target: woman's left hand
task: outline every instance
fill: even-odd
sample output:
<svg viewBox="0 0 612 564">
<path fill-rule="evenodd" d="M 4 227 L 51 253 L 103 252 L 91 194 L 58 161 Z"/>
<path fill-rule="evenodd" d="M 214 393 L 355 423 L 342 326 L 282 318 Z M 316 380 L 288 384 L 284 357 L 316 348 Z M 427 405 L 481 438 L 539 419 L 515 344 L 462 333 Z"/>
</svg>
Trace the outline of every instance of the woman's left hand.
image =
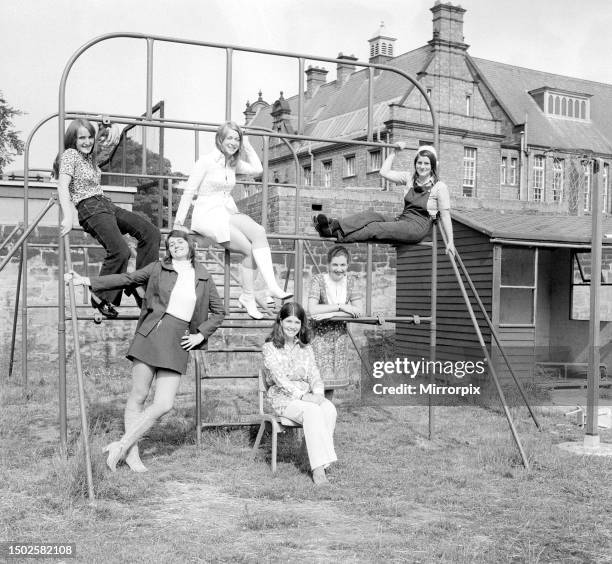
<svg viewBox="0 0 612 564">
<path fill-rule="evenodd" d="M 355 307 L 349 304 L 344 305 L 340 306 L 341 311 L 348 314 L 349 315 L 356 318 L 360 316 L 360 311 Z"/>
<path fill-rule="evenodd" d="M 181 342 L 181 346 L 183 349 L 188 351 L 201 344 L 204 340 L 204 336 L 200 333 L 193 333 L 195 334 L 186 335 L 182 337 Z"/>
<path fill-rule="evenodd" d="M 318 321 L 320 321 L 332 318 L 335 314 L 335 312 L 332 312 L 328 313 L 324 313 L 314 314 L 311 316 L 313 320 Z"/>
</svg>

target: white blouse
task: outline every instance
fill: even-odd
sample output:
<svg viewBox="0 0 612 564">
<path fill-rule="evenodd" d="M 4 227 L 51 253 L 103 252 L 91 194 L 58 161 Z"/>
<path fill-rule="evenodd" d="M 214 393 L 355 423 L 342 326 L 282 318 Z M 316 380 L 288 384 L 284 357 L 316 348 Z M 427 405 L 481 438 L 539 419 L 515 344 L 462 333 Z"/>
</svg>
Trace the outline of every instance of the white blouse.
<svg viewBox="0 0 612 564">
<path fill-rule="evenodd" d="M 190 260 L 178 261 L 172 260 L 173 269 L 177 272 L 177 280 L 172 290 L 166 312 L 175 317 L 188 322 L 192 319 L 196 303 L 195 280 L 195 271 Z"/>
</svg>

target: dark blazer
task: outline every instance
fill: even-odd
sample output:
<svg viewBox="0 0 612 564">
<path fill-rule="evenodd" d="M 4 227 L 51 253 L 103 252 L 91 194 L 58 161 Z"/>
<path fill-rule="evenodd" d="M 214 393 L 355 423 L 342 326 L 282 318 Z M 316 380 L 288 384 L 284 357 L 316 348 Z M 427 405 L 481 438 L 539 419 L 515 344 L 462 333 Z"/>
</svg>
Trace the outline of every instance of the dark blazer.
<svg viewBox="0 0 612 564">
<path fill-rule="evenodd" d="M 169 303 L 170 295 L 177 279 L 178 274 L 172 267 L 172 260 L 167 258 L 160 261 L 151 263 L 143 268 L 130 273 L 116 274 L 90 277 L 92 291 L 110 290 L 146 284 L 146 291 L 140 316 L 135 331 L 143 335 L 147 336 L 163 316 Z M 200 332 L 204 337 L 204 341 L 196 348 L 204 348 L 209 337 L 221 324 L 225 316 L 224 306 L 210 274 L 202 264 L 196 263 L 195 267 L 196 291 L 196 303 L 194 313 L 190 323 L 190 333 Z"/>
</svg>

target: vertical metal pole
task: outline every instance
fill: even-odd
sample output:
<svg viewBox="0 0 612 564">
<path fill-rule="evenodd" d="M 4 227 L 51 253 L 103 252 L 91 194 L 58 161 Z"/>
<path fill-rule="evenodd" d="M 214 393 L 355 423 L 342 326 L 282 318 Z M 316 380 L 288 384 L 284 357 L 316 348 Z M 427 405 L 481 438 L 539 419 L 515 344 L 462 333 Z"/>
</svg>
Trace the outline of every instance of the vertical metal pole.
<svg viewBox="0 0 612 564">
<path fill-rule="evenodd" d="M 167 213 L 167 223 L 169 230 L 172 226 L 173 214 L 173 183 L 172 179 L 167 179 L 168 186 L 167 193 L 168 206 Z"/>
<path fill-rule="evenodd" d="M 304 260 L 304 253 L 303 249 L 304 241 L 301 239 L 296 239 L 296 250 L 294 268 L 294 298 L 296 302 L 301 303 L 302 301 L 303 270 Z"/>
<path fill-rule="evenodd" d="M 430 360 L 435 362 L 436 358 L 437 322 L 437 246 L 438 234 L 437 221 L 432 225 L 432 259 L 431 282 L 431 315 L 430 328 Z M 431 394 L 428 394 L 428 436 L 429 440 L 433 440 L 434 420 L 434 410 L 433 408 Z M 429 383 L 434 385 L 435 379 L 433 371 L 429 376 Z"/>
<path fill-rule="evenodd" d="M 233 48 L 226 48 L 226 88 L 225 111 L 225 120 L 230 122 L 231 118 L 231 111 L 232 89 L 232 66 Z"/>
<path fill-rule="evenodd" d="M 196 412 L 195 416 L 196 422 L 196 444 L 199 449 L 201 446 L 202 431 L 201 412 L 201 376 L 202 368 L 200 362 L 198 358 L 198 352 L 195 352 L 195 371 L 196 405 Z"/>
<path fill-rule="evenodd" d="M 196 161 L 198 160 L 199 156 L 199 133 L 201 133 L 197 130 L 193 133 L 195 133 L 194 146 L 194 156 Z"/>
<path fill-rule="evenodd" d="M 16 287 L 16 294 L 15 301 L 13 322 L 10 355 L 8 375 L 9 379 L 12 375 L 12 371 L 13 367 L 16 336 L 17 323 L 21 286 L 21 282 L 23 270 L 24 257 L 27 253 L 27 246 L 25 240 L 21 248 L 21 250 L 17 282 Z"/>
<path fill-rule="evenodd" d="M 229 249 L 225 249 L 224 254 L 224 302 L 226 315 L 230 315 L 230 271 L 230 263 L 231 257 Z"/>
<path fill-rule="evenodd" d="M 303 134 L 304 126 L 304 85 L 305 61 L 301 56 L 298 60 L 299 64 L 298 89 L 298 134 L 301 135 Z"/>
<path fill-rule="evenodd" d="M 586 433 L 584 440 L 585 446 L 599 446 L 598 424 L 599 390 L 600 338 L 600 294 L 602 247 L 602 222 L 600 190 L 601 159 L 595 159 L 593 169 L 593 180 L 591 204 L 592 208 L 591 272 L 590 293 L 589 355 L 589 367 L 587 383 L 587 410 Z"/>
<path fill-rule="evenodd" d="M 149 121 L 152 117 L 152 99 L 153 95 L 152 91 L 153 87 L 153 52 L 154 40 L 151 38 L 147 38 L 147 55 L 146 98 L 146 117 Z M 142 161 L 141 174 L 147 174 L 147 128 L 143 126 L 142 129 Z M 158 224 L 161 219 L 161 215 L 158 218 Z"/>
<path fill-rule="evenodd" d="M 367 251 L 366 274 L 366 316 L 372 316 L 372 288 L 373 284 L 372 277 L 372 244 L 367 242 Z"/>
<path fill-rule="evenodd" d="M 75 362 L 77 370 L 77 378 L 81 426 L 81 437 L 83 442 L 86 472 L 88 488 L 88 496 L 91 502 L 95 499 L 93 484 L 88 426 L 85 398 L 79 338 L 77 313 L 75 292 L 72 280 L 69 284 L 70 305 L 71 313 Z M 64 238 L 67 269 L 72 271 L 72 263 L 70 253 L 70 246 L 69 237 L 67 234 Z"/>
<path fill-rule="evenodd" d="M 368 67 L 368 105 L 367 128 L 367 141 L 373 141 L 373 94 L 374 72 L 374 67 Z"/>
<path fill-rule="evenodd" d="M 269 174 L 269 144 L 270 138 L 266 134 L 262 138 L 263 145 L 262 154 L 263 167 L 262 180 L 262 207 L 261 224 L 267 232 L 268 228 L 268 208 Z M 279 201 L 283 201 L 280 197 Z"/>
</svg>

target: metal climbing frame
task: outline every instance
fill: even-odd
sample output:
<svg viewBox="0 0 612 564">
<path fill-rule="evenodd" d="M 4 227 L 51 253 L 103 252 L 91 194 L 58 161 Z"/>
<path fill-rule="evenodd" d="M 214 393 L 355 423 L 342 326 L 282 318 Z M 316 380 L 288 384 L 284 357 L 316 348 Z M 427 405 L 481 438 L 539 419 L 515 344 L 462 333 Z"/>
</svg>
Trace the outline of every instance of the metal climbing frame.
<svg viewBox="0 0 612 564">
<path fill-rule="evenodd" d="M 294 140 L 393 148 L 389 143 L 373 142 L 374 71 L 384 71 L 394 73 L 404 78 L 421 93 L 427 104 L 431 115 L 434 145 L 439 150 L 439 128 L 437 116 L 425 90 L 416 79 L 396 67 L 355 61 L 355 66 L 367 69 L 369 75 L 367 132 L 365 141 L 308 136 L 304 135 L 304 77 L 306 60 L 340 64 L 340 59 L 286 52 L 136 33 L 111 33 L 94 38 L 75 52 L 66 64 L 60 81 L 58 113 L 48 117 L 37 125 L 27 140 L 24 155 L 24 224 L 28 225 L 28 190 L 29 146 L 33 135 L 45 121 L 58 116 L 58 144 L 60 153 L 64 147 L 64 124 L 66 120 L 81 117 L 130 125 L 211 132 L 218 128 L 216 124 L 153 117 L 153 105 L 152 100 L 154 47 L 156 43 L 171 43 L 225 50 L 226 60 L 225 101 L 225 120 L 231 120 L 233 56 L 235 52 L 245 52 L 294 59 L 298 64 L 298 110 L 296 135 L 244 127 L 249 134 L 263 137 L 262 225 L 267 224 L 268 169 L 268 142 L 270 138 L 280 138 L 291 148 L 296 164 L 296 179 L 300 179 L 298 158 L 288 142 Z M 81 112 L 67 112 L 65 105 L 66 84 L 72 67 L 81 55 L 97 43 L 118 38 L 142 40 L 146 42 L 147 64 L 146 97 L 146 112 L 144 116 L 104 115 Z M 69 237 L 65 236 L 58 241 L 59 268 L 58 285 L 58 338 L 60 413 L 60 444 L 65 452 L 67 431 L 66 410 L 66 362 L 64 265 L 71 269 Z M 308 237 L 298 234 L 301 183 L 296 180 L 295 189 L 295 244 L 294 279 L 296 300 L 301 301 L 304 245 Z M 87 446 L 87 428 L 78 342 L 78 316 L 75 305 L 74 288 L 70 283 L 69 290 L 77 368 L 83 437 Z M 436 311 L 436 253 L 432 262 L 432 313 L 430 321 L 431 355 L 435 359 Z M 366 315 L 360 322 L 381 322 L 378 318 L 372 317 L 371 302 L 372 246 L 368 244 Z M 26 295 L 23 291 L 22 316 L 22 372 L 27 379 L 27 357 L 25 347 L 27 340 L 27 310 Z M 229 261 L 226 253 L 225 270 L 225 297 L 229 298 Z M 90 498 L 93 498 L 88 446 L 85 450 L 87 460 Z M 23 289 L 27 287 L 27 267 L 22 263 L 21 278 Z M 387 321 L 414 322 L 415 317 L 391 317 Z M 281 234 L 269 234 L 270 239 L 283 239 L 289 236 Z M 528 465 L 517 437 L 513 432 L 526 466 Z M 434 236 L 433 250 L 437 249 Z"/>
</svg>

